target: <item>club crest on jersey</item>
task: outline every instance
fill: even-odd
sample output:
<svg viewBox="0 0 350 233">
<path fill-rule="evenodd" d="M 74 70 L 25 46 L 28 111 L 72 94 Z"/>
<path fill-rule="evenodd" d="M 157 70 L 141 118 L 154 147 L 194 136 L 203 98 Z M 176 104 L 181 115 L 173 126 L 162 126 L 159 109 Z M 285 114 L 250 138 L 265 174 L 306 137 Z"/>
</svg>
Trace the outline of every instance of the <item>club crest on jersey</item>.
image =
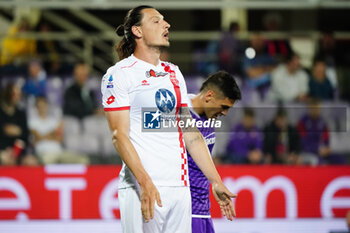
<svg viewBox="0 0 350 233">
<path fill-rule="evenodd" d="M 113 84 L 113 77 L 111 74 L 108 80 L 107 87 L 108 88 L 113 88 L 114 87 Z"/>
<path fill-rule="evenodd" d="M 155 71 L 152 69 L 148 71 L 146 71 L 146 76 L 147 78 L 154 77 L 163 77 L 168 74 L 164 72 L 159 72 Z"/>
<path fill-rule="evenodd" d="M 156 104 L 159 110 L 164 113 L 170 113 L 174 108 L 176 104 L 176 102 L 174 94 L 170 91 L 166 89 L 160 89 L 156 92 L 155 97 Z"/>
</svg>

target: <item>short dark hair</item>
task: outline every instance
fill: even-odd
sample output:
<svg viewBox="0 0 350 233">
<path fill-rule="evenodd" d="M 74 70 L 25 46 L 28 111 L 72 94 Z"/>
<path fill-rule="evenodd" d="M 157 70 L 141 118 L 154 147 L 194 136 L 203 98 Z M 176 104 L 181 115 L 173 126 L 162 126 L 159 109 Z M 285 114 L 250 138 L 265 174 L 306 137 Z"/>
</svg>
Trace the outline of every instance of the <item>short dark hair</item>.
<svg viewBox="0 0 350 233">
<path fill-rule="evenodd" d="M 135 35 L 132 32 L 132 27 L 136 25 L 136 26 L 140 26 L 142 21 L 143 15 L 141 12 L 143 9 L 152 8 L 154 9 L 154 7 L 145 5 L 142 5 L 129 10 L 125 18 L 124 19 L 124 23 L 118 26 L 116 30 L 117 35 L 119 36 L 123 36 L 122 40 L 116 45 L 116 50 L 120 59 L 122 59 L 126 58 L 131 55 L 134 51 L 136 47 Z"/>
<path fill-rule="evenodd" d="M 287 117 L 287 112 L 285 108 L 281 107 L 279 107 L 276 112 L 275 118 L 279 117 L 282 118 Z"/>
<path fill-rule="evenodd" d="M 313 66 L 314 66 L 318 63 L 324 63 L 325 65 L 326 61 L 325 57 L 321 55 L 318 55 L 314 57 L 313 62 Z"/>
<path fill-rule="evenodd" d="M 229 31 L 231 32 L 234 31 L 238 31 L 239 29 L 239 24 L 236 22 L 231 22 L 229 27 Z"/>
<path fill-rule="evenodd" d="M 246 116 L 254 118 L 255 117 L 255 113 L 253 109 L 249 107 L 245 107 L 243 111 L 244 111 L 244 116 Z"/>
<path fill-rule="evenodd" d="M 234 78 L 228 72 L 224 71 L 218 71 L 208 76 L 208 77 L 203 83 L 200 89 L 200 92 L 206 91 L 210 89 L 216 89 L 222 93 L 224 97 L 228 97 L 231 101 L 240 100 L 241 98 L 241 92 Z"/>
</svg>

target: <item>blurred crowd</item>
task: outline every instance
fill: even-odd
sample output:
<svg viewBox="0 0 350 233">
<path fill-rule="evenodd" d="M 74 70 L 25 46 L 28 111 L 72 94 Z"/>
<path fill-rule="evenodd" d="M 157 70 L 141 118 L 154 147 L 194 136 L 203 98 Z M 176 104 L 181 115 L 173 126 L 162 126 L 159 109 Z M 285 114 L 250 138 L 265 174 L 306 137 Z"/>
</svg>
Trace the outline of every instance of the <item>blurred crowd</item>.
<svg viewBox="0 0 350 233">
<path fill-rule="evenodd" d="M 238 40 L 239 24 L 231 23 L 229 30 L 222 33 L 220 39 L 209 43 L 206 50 L 207 54 L 217 54 L 217 61 L 197 64 L 199 72 L 206 75 L 219 69 L 229 70 L 239 82 L 243 97 L 228 117 L 234 119 L 236 114 L 243 116 L 233 122 L 233 126 L 225 136 L 221 136 L 220 140 L 225 141 L 217 151 L 216 163 L 255 164 L 307 164 L 311 165 L 328 164 L 346 164 L 349 160 L 350 146 L 347 145 L 349 140 L 347 111 L 349 107 L 348 88 L 339 84 L 345 82 L 338 77 L 339 68 L 347 65 L 346 57 L 331 32 L 324 32 L 321 36 L 310 67 L 301 66 L 301 56 L 294 51 L 288 39 L 266 39 L 259 33 L 252 35 L 249 41 Z"/>
<path fill-rule="evenodd" d="M 217 58 L 216 62 L 207 62 L 196 65 L 202 78 L 195 82 L 185 74 L 189 91 L 195 90 L 206 75 L 217 70 L 223 69 L 232 73 L 240 84 L 243 96 L 242 100 L 231 110 L 226 120 L 231 123 L 229 130 L 217 138 L 217 149 L 214 156 L 217 163 L 251 164 L 291 164 L 295 165 L 344 164 L 349 162 L 350 148 L 347 142 L 350 138 L 346 128 L 348 121 L 346 113 L 348 108 L 347 95 L 340 86 L 337 74 L 337 65 L 343 63 L 343 57 L 331 33 L 324 33 L 321 39 L 310 70 L 301 66 L 300 55 L 294 52 L 288 40 L 268 40 L 259 34 L 253 35 L 248 43 L 244 43 L 235 36 L 240 26 L 236 23 L 232 23 L 229 30 L 223 33 L 221 39 L 208 43 L 208 53 L 215 53 Z M 1 89 L 0 100 L 0 165 L 31 165 L 61 163 L 75 163 L 88 164 L 107 160 L 95 160 L 96 157 L 102 158 L 116 155 L 100 102 L 100 77 L 92 77 L 89 66 L 83 62 L 64 64 L 59 58 L 59 46 L 52 41 L 43 40 L 37 41 L 31 39 L 12 37 L 18 33 L 32 30 L 25 20 L 21 20 L 18 24 L 10 29 L 8 37 L 3 39 L 0 60 Z M 44 23 L 39 25 L 38 30 L 44 33 L 50 31 L 49 25 Z M 338 105 L 337 111 L 331 108 Z M 338 146 L 333 146 L 335 139 Z"/>
<path fill-rule="evenodd" d="M 87 82 L 89 78 L 89 68 L 87 64 L 80 62 L 75 64 L 72 77 L 67 78 L 67 83 L 65 87 L 63 86 L 60 78 L 56 78 L 48 79 L 39 60 L 31 60 L 28 65 L 28 76 L 24 79 L 20 78 L 8 79 L 2 79 L 0 114 L 0 161 L 2 165 L 14 165 L 18 164 L 27 165 L 47 164 L 56 163 L 78 163 L 89 164 L 89 158 L 87 153 L 82 153 L 78 150 L 68 150 L 64 146 L 64 138 L 74 137 L 78 139 L 74 142 L 80 147 L 89 147 L 84 145 L 85 142 L 79 143 L 79 129 L 83 123 L 83 120 L 89 116 L 103 117 L 103 112 L 97 103 L 94 91 L 87 87 Z M 59 91 L 56 94 L 54 88 Z"/>
<path fill-rule="evenodd" d="M 281 164 L 298 165 L 347 164 L 347 154 L 337 153 L 331 150 L 330 143 L 331 133 L 327 121 L 321 116 L 321 102 L 317 100 L 311 100 L 302 112 L 294 125 L 288 119 L 288 114 L 286 109 L 282 107 L 275 109 L 274 114 L 270 121 L 263 122 L 262 126 L 258 126 L 255 112 L 253 108 L 248 107 L 238 110 L 242 110 L 242 118 L 230 129 L 229 133 L 225 133 L 227 137 L 226 145 L 223 149 L 221 156 L 215 157 L 215 162 L 220 163 L 249 164 Z M 272 110 L 267 108 L 261 110 L 270 111 Z M 289 109 L 290 113 L 297 110 Z"/>
<path fill-rule="evenodd" d="M 41 59 L 43 67 L 48 76 L 57 75 L 69 75 L 72 71 L 72 67 L 71 62 L 63 60 L 63 58 L 59 56 L 67 52 L 65 51 L 58 41 L 49 39 L 42 39 L 36 40 L 30 37 L 28 37 L 31 32 L 37 32 L 44 36 L 53 31 L 50 25 L 46 21 L 42 21 L 34 25 L 28 18 L 23 16 L 18 20 L 13 22 L 13 24 L 9 29 L 6 36 L 2 39 L 0 53 L 0 76 L 22 76 L 28 73 L 27 68 L 28 63 L 34 58 Z"/>
</svg>

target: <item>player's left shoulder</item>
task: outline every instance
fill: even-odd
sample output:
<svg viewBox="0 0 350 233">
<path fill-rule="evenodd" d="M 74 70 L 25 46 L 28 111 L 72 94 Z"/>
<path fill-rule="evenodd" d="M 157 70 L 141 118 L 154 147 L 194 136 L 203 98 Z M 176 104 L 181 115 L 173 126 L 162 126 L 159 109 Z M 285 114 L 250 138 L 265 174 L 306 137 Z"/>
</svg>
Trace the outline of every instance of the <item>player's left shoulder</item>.
<svg viewBox="0 0 350 233">
<path fill-rule="evenodd" d="M 179 69 L 178 66 L 170 62 L 166 61 L 161 61 L 161 65 L 164 67 L 168 67 L 172 70 L 174 70 L 174 71 Z"/>
<path fill-rule="evenodd" d="M 180 70 L 178 66 L 170 62 L 166 62 L 162 61 L 161 65 L 163 66 L 165 71 L 169 73 L 173 73 L 174 75 L 170 77 L 175 77 L 180 83 L 184 83 L 185 82 L 184 79 L 183 75 Z"/>
</svg>

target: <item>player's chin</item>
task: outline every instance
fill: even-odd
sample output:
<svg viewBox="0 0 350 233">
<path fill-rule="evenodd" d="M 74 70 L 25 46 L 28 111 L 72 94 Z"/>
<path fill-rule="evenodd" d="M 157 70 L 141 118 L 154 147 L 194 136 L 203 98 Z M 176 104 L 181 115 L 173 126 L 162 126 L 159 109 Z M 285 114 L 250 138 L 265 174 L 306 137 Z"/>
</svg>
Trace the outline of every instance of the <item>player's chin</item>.
<svg viewBox="0 0 350 233">
<path fill-rule="evenodd" d="M 170 42 L 167 42 L 162 45 L 163 48 L 167 48 L 170 47 Z"/>
<path fill-rule="evenodd" d="M 168 40 L 164 40 L 163 42 L 158 45 L 159 47 L 168 48 L 170 46 L 170 42 Z"/>
</svg>

